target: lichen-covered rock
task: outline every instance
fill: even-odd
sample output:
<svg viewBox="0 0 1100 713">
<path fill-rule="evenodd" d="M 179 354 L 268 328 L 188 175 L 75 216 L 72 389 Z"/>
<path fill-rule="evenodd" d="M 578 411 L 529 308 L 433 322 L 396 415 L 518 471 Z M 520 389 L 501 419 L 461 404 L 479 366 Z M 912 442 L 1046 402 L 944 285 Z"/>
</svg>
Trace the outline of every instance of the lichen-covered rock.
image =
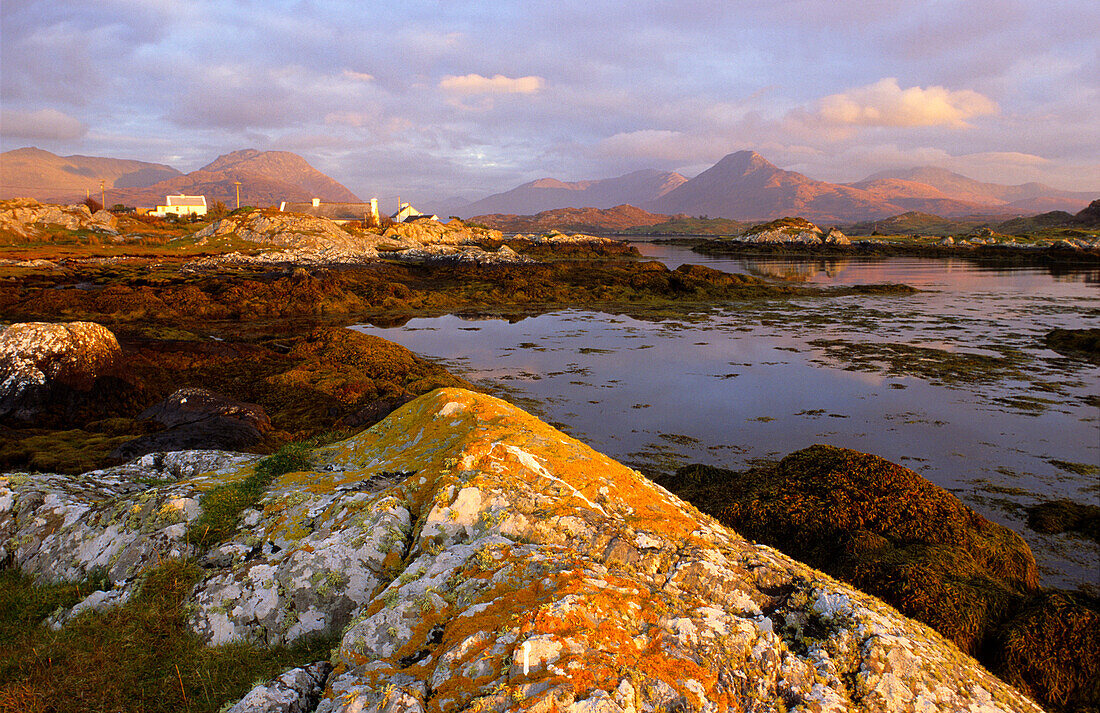
<svg viewBox="0 0 1100 713">
<path fill-rule="evenodd" d="M 434 710 L 689 711 L 750 710 L 850 711 L 1039 711 L 1033 704 L 934 632 L 867 596 L 765 546 L 745 541 L 635 472 L 502 401 L 461 389 L 441 389 L 420 397 L 352 439 L 315 450 L 309 469 L 277 477 L 257 506 L 241 512 L 236 535 L 199 558 L 207 573 L 194 590 L 191 606 L 193 629 L 211 644 L 239 639 L 286 642 L 332 626 L 344 631 L 318 712 Z M 40 576 L 79 576 L 117 546 L 89 547 L 89 536 L 155 546 L 175 542 L 155 513 L 171 510 L 190 522 L 192 501 L 215 484 L 247 477 L 253 464 L 242 461 L 163 485 L 140 485 L 132 475 L 89 488 L 89 475 L 70 483 L 53 476 L 18 476 L 0 480 L 0 537 L 21 567 Z M 122 509 L 138 525 L 105 537 L 108 515 Z M 116 590 L 132 586 L 115 566 Z"/>
<path fill-rule="evenodd" d="M 406 223 L 396 223 L 386 228 L 382 234 L 383 238 L 406 244 L 433 245 L 474 245 L 485 241 L 496 242 L 501 241 L 502 233 L 497 230 L 468 226 L 458 221 L 448 223 L 426 220 L 419 220 Z"/>
<path fill-rule="evenodd" d="M 13 324 L 0 334 L 0 416 L 12 415 L 18 418 L 32 418 L 54 388 L 88 390 L 95 379 L 114 364 L 122 353 L 115 336 L 105 327 L 92 322 L 53 323 L 30 322 Z"/>
<path fill-rule="evenodd" d="M 32 199 L 20 198 L 0 202 L 0 231 L 9 232 L 25 239 L 41 237 L 50 226 L 74 231 L 87 230 L 110 234 L 117 234 L 117 218 L 112 214 L 103 210 L 98 211 L 93 215 L 87 206 L 82 204 L 70 205 L 42 204 Z"/>
<path fill-rule="evenodd" d="M 423 246 L 387 252 L 386 257 L 407 262 L 490 265 L 499 264 L 523 264 L 536 262 L 535 260 L 517 253 L 506 245 L 502 245 L 495 251 L 488 251 L 473 245 L 428 244 Z"/>
<path fill-rule="evenodd" d="M 321 661 L 299 668 L 292 669 L 265 683 L 255 687 L 243 698 L 229 709 L 226 713 L 310 713 L 315 709 L 325 686 L 325 681 L 333 668 L 328 661 Z"/>
<path fill-rule="evenodd" d="M 234 236 L 240 240 L 260 245 L 287 248 L 293 251 L 302 251 L 304 255 L 324 255 L 334 262 L 345 260 L 367 260 L 377 258 L 373 241 L 344 230 L 331 220 L 312 216 L 268 210 L 258 210 L 239 215 L 233 215 L 217 220 L 194 235 L 198 244 L 203 245 L 219 238 Z M 293 254 L 284 252 L 288 262 L 294 261 Z"/>
</svg>

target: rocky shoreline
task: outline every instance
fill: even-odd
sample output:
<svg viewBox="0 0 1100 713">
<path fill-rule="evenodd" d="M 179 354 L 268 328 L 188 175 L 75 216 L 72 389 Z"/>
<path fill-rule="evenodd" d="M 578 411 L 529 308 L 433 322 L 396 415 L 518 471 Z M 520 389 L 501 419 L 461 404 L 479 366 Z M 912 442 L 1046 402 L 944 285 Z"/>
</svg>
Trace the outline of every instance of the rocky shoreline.
<svg viewBox="0 0 1100 713">
<path fill-rule="evenodd" d="M 119 710 L 125 685 L 157 689 L 156 710 L 209 709 L 240 699 L 234 711 L 569 710 L 573 711 L 752 710 L 1039 711 L 1038 705 L 978 665 L 971 654 L 1051 710 L 1088 711 L 1100 698 L 1077 654 L 1095 643 L 1096 603 L 1039 590 L 1028 546 L 914 474 L 892 492 L 919 491 L 961 526 L 928 543 L 863 520 L 849 532 L 821 533 L 799 515 L 829 510 L 799 494 L 789 473 L 778 493 L 802 508 L 739 516 L 724 473 L 682 474 L 660 483 L 696 504 L 705 515 L 644 477 L 395 344 L 343 328 L 354 321 L 396 325 L 414 316 L 455 313 L 523 316 L 574 305 L 659 319 L 746 300 L 911 293 L 903 284 L 826 290 L 690 265 L 670 270 L 619 241 L 558 233 L 506 237 L 494 231 L 428 224 L 365 231 L 250 210 L 188 234 L 186 247 L 90 255 L 62 250 L 0 261 L 0 318 L 17 323 L 0 334 L 0 579 L 0 638 L 23 656 L 0 662 L 0 704 L 30 710 L 53 695 L 97 697 L 92 709 Z M 83 645 L 125 661 L 151 627 L 182 648 L 143 659 L 143 684 L 126 683 L 134 673 L 103 663 L 116 682 L 65 660 Z M 863 250 L 865 245 L 800 225 L 760 230 L 753 250 Z M 977 551 L 976 531 L 1005 545 L 963 573 L 925 566 L 947 547 Z M 1041 637 L 1049 648 L 989 648 L 998 625 L 1014 636 Z M 1051 335 L 1061 349 L 1092 349 L 1092 333 Z M 989 614 L 971 628 L 944 623 L 956 610 Z M 799 542 L 840 542 L 837 553 L 793 548 Z M 857 453 L 843 475 L 857 474 L 872 457 Z M 73 231 L 96 231 L 90 212 Z M 985 245 L 944 251 L 1016 250 Z M 50 693 L 61 679 L 76 693 Z M 881 503 L 856 508 L 865 520 Z M 215 669 L 232 679 L 212 687 Z M 852 585 L 881 597 L 920 624 Z M 1091 248 L 1071 253 L 1087 264 Z M 233 655 L 228 674 L 217 658 Z"/>
</svg>

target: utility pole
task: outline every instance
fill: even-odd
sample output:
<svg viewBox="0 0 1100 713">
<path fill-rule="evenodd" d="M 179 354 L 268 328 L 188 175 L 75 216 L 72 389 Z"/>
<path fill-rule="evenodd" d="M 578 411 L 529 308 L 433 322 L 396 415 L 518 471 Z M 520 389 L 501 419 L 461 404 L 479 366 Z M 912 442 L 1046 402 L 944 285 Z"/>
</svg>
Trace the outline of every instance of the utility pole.
<svg viewBox="0 0 1100 713">
<path fill-rule="evenodd" d="M 104 210 L 106 208 L 105 195 L 105 191 L 104 186 L 105 182 L 102 178 L 100 181 L 101 195 L 101 205 Z"/>
<path fill-rule="evenodd" d="M 240 208 L 239 189 L 241 182 L 239 181 L 235 181 L 236 197 L 236 208 L 238 209 Z"/>
</svg>

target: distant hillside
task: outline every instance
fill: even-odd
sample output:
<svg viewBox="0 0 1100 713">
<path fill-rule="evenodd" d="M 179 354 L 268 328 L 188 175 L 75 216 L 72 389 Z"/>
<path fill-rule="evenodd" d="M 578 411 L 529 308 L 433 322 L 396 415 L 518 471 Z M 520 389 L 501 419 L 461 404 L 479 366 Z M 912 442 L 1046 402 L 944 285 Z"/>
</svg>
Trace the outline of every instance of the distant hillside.
<svg viewBox="0 0 1100 713">
<path fill-rule="evenodd" d="M 507 232 L 526 233 L 544 232 L 554 229 L 569 232 L 602 233 L 621 231 L 639 226 L 649 226 L 667 221 L 669 216 L 650 213 L 630 205 L 621 205 L 608 209 L 588 208 L 567 208 L 544 211 L 531 215 L 494 214 L 475 216 L 468 221 Z"/>
<path fill-rule="evenodd" d="M 609 179 L 565 182 L 550 177 L 530 182 L 506 192 L 492 195 L 461 207 L 458 213 L 462 217 L 490 214 L 530 215 L 560 208 L 610 208 L 625 204 L 636 205 L 655 199 L 676 188 L 687 180 L 681 174 L 654 170 L 644 170 Z"/>
<path fill-rule="evenodd" d="M 983 183 L 941 168 L 923 167 L 878 173 L 856 183 L 842 184 L 813 179 L 798 172 L 780 169 L 752 150 L 728 154 L 715 165 L 690 180 L 676 173 L 640 171 L 613 179 L 569 183 L 550 178 L 537 180 L 464 206 L 458 215 L 498 214 L 529 215 L 558 208 L 605 207 L 626 203 L 656 214 L 687 215 L 699 218 L 723 218 L 741 221 L 765 221 L 795 214 L 823 224 L 852 223 L 880 220 L 906 213 L 921 213 L 968 221 L 979 215 L 1001 219 L 1056 210 L 1075 212 L 1085 207 L 1092 194 L 1059 190 L 1039 183 L 1008 185 Z"/>
<path fill-rule="evenodd" d="M 1100 230 L 1100 198 L 1093 201 L 1086 207 L 1074 215 L 1063 211 L 1053 211 L 1033 216 L 1013 219 L 1002 223 L 997 227 L 997 231 L 1009 234 L 1029 234 L 1052 229 L 1089 230 Z"/>
<path fill-rule="evenodd" d="M 945 169 L 934 167 L 917 167 L 908 169 L 890 170 L 874 174 L 863 181 L 849 185 L 867 190 L 892 180 L 899 180 L 912 184 L 921 184 L 935 188 L 945 196 L 955 200 L 990 206 L 1001 206 L 1007 208 L 1003 212 L 1031 213 L 1058 210 L 1076 212 L 1084 208 L 1095 195 L 1084 192 L 1065 191 L 1035 182 L 1016 185 L 1008 185 L 980 182 Z"/>
<path fill-rule="evenodd" d="M 860 222 L 844 226 L 843 231 L 851 235 L 934 235 L 941 236 L 954 235 L 971 232 L 977 228 L 990 226 L 995 222 L 983 217 L 975 217 L 968 219 L 947 218 L 940 215 L 912 211 L 878 220 Z"/>
<path fill-rule="evenodd" d="M 182 175 L 177 169 L 165 165 L 140 161 L 75 155 L 62 157 L 37 148 L 24 148 L 0 153 L 0 199 L 30 197 L 43 202 L 68 203 L 83 200 L 89 193 L 99 197 L 101 180 L 107 189 L 144 187 Z"/>
<path fill-rule="evenodd" d="M 751 223 L 744 222 L 726 218 L 695 218 L 684 215 L 671 216 L 667 221 L 651 225 L 629 228 L 619 232 L 629 235 L 688 235 L 738 235 L 750 227 Z"/>
<path fill-rule="evenodd" d="M 84 175 L 85 180 L 94 196 L 99 193 L 99 179 L 104 177 L 104 171 L 112 170 L 121 175 L 105 184 L 107 205 L 118 203 L 148 207 L 163 203 L 167 194 L 181 193 L 206 195 L 209 205 L 218 199 L 231 207 L 235 205 L 235 181 L 240 181 L 241 205 L 269 206 L 284 201 L 303 201 L 316 197 L 333 202 L 358 202 L 358 198 L 344 186 L 314 168 L 302 157 L 290 152 L 247 150 L 236 151 L 219 157 L 206 166 L 187 174 L 166 166 L 107 158 L 61 157 L 36 149 L 22 149 L 3 153 L 4 186 L 9 185 L 8 177 L 9 163 L 22 173 L 12 175 L 11 185 L 37 176 L 44 182 L 41 190 L 15 191 L 15 195 L 32 197 L 41 201 L 64 202 L 84 199 L 84 182 L 78 190 L 64 188 L 68 175 Z"/>
</svg>

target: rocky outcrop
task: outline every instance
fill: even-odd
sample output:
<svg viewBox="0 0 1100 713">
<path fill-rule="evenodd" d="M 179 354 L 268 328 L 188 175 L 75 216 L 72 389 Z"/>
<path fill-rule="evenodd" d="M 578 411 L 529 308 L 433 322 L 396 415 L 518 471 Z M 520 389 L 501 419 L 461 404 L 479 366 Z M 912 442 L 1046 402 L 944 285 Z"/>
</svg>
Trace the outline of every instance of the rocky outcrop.
<svg viewBox="0 0 1100 713">
<path fill-rule="evenodd" d="M 875 600 L 765 546 L 747 542 L 638 474 L 504 402 L 461 389 L 441 389 L 419 398 L 357 436 L 312 452 L 308 467 L 276 477 L 255 506 L 245 506 L 229 539 L 203 552 L 188 541 L 187 530 L 219 487 L 251 477 L 257 459 L 225 453 L 149 455 L 127 466 L 67 478 L 11 473 L 0 478 L 0 553 L 40 580 L 80 577 L 101 566 L 118 592 L 132 589 L 142 566 L 163 557 L 196 556 L 205 569 L 188 605 L 193 631 L 212 644 L 244 639 L 281 643 L 334 627 L 343 632 L 318 711 L 477 710 L 647 711 L 788 710 L 817 711 L 1040 711 L 937 634 Z"/>
<path fill-rule="evenodd" d="M 234 237 L 238 240 L 262 246 L 277 247 L 301 252 L 305 259 L 312 255 L 325 258 L 329 261 L 360 261 L 378 258 L 374 246 L 377 241 L 346 231 L 328 219 L 292 213 L 283 213 L 272 210 L 257 210 L 238 215 L 231 215 L 216 221 L 194 235 L 198 245 L 217 244 L 219 240 L 227 240 Z M 293 252 L 286 254 L 287 259 L 293 257 Z"/>
<path fill-rule="evenodd" d="M 42 204 L 32 199 L 21 198 L 12 200 L 0 201 L 0 231 L 13 233 L 21 238 L 28 239 L 42 237 L 49 228 L 61 228 L 72 231 L 87 230 L 113 235 L 117 234 L 118 222 L 114 215 L 104 210 L 99 210 L 93 215 L 87 206 L 82 204 L 68 205 Z"/>
<path fill-rule="evenodd" d="M 528 241 L 536 245 L 574 245 L 583 244 L 608 245 L 622 242 L 611 238 L 590 235 L 579 233 L 567 234 L 557 230 L 552 230 L 542 234 L 517 234 L 514 239 Z"/>
<path fill-rule="evenodd" d="M 96 378 L 114 364 L 122 352 L 114 335 L 99 324 L 87 322 L 55 323 L 31 322 L 13 324 L 0 335 L 0 415 L 25 419 L 33 417 L 55 389 L 89 390 Z"/>
<path fill-rule="evenodd" d="M 392 224 L 384 230 L 381 237 L 404 244 L 413 243 L 421 245 L 473 245 L 488 241 L 501 241 L 502 233 L 498 230 L 467 226 L 459 221 L 445 223 L 429 220 L 418 220 L 412 222 Z"/>
<path fill-rule="evenodd" d="M 326 661 L 319 661 L 304 667 L 292 669 L 271 680 L 254 688 L 236 704 L 228 709 L 227 713 L 309 713 L 314 711 L 324 690 L 326 680 L 332 669 L 332 665 Z"/>
<path fill-rule="evenodd" d="M 443 264 L 470 264 L 483 265 L 506 264 L 523 264 L 536 262 L 531 258 L 521 255 L 506 245 L 501 245 L 496 251 L 489 251 L 473 245 L 454 246 L 429 244 L 424 246 L 382 253 L 388 257 L 404 262 L 436 263 Z"/>
<path fill-rule="evenodd" d="M 811 222 L 801 218 L 784 218 L 772 222 L 756 225 L 731 240 L 753 244 L 788 244 L 813 245 L 851 245 L 850 239 L 837 228 L 831 228 L 826 232 Z"/>
</svg>

